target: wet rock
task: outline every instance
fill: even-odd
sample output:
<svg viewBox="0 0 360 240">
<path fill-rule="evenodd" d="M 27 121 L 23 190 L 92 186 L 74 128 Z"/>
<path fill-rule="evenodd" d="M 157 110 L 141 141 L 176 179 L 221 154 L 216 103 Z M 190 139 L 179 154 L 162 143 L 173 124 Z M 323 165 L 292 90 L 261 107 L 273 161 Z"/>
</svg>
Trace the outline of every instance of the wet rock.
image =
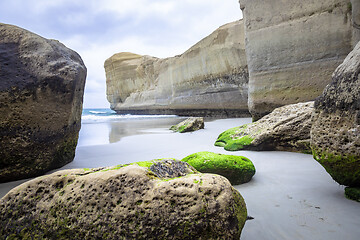
<svg viewBox="0 0 360 240">
<path fill-rule="evenodd" d="M 204 129 L 204 119 L 201 117 L 191 117 L 178 124 L 171 127 L 170 130 L 175 131 L 173 132 L 178 132 L 182 133 L 189 132 L 198 131 L 196 130 Z"/>
</svg>

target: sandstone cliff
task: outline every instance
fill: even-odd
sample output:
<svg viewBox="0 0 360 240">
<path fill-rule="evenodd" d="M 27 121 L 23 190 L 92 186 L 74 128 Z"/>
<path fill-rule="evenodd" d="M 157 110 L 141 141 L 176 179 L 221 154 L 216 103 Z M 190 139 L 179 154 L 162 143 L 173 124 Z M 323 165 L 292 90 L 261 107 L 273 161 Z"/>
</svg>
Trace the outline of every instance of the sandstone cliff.
<svg viewBox="0 0 360 240">
<path fill-rule="evenodd" d="M 248 114 L 247 106 L 248 78 L 247 65 L 245 53 L 243 22 L 241 20 L 224 25 L 179 56 L 163 59 L 147 56 L 142 56 L 131 53 L 117 53 L 105 61 L 105 65 L 107 89 L 107 97 L 112 109 L 118 112 L 156 114 L 160 113 L 184 115 L 240 115 Z"/>
<path fill-rule="evenodd" d="M 240 0 L 240 6 L 243 11 L 245 24 L 246 49 L 249 71 L 249 109 L 255 121 L 277 107 L 288 104 L 313 100 L 320 95 L 324 88 L 331 80 L 331 75 L 335 69 L 352 49 L 352 44 L 356 42 L 358 29 L 359 15 L 358 0 L 352 5 L 349 0 L 329 0 L 323 1 L 305 0 L 301 1 L 295 0 L 284 1 L 276 0 L 267 1 L 255 0 Z"/>
<path fill-rule="evenodd" d="M 83 94 L 86 75 L 86 68 L 79 55 L 56 40 L 48 40 L 28 31 L 12 25 L 0 24 L 0 154 L 0 182 L 26 178 L 39 175 L 51 169 L 58 168 L 73 160 L 79 131 L 80 129 Z"/>
</svg>

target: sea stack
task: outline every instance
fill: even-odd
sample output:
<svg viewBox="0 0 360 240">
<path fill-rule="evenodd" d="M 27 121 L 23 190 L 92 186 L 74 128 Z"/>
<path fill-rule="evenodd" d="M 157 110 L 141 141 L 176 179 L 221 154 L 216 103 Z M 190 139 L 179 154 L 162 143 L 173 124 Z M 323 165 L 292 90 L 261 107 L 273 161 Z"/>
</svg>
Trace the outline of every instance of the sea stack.
<svg viewBox="0 0 360 240">
<path fill-rule="evenodd" d="M 337 66 L 341 64 L 356 42 L 358 29 L 352 26 L 359 26 L 359 4 L 357 0 L 352 3 L 348 0 L 329 0 L 323 1 L 305 0 L 301 1 L 293 0 L 284 1 L 276 0 L 269 1 L 255 0 L 240 0 L 240 6 L 243 11 L 245 24 L 246 51 L 249 73 L 249 109 L 255 121 L 280 106 L 301 102 L 311 101 L 321 94 L 325 87 L 331 80 L 331 76 Z"/>
<path fill-rule="evenodd" d="M 42 174 L 49 170 L 60 167 L 73 160 L 80 128 L 83 94 L 86 75 L 86 68 L 80 56 L 75 52 L 67 48 L 58 41 L 46 39 L 24 29 L 12 25 L 0 24 L 0 107 L 1 111 L 0 118 L 0 182 L 3 182 L 37 176 Z"/>
<path fill-rule="evenodd" d="M 221 27 L 179 56 L 163 59 L 124 52 L 115 54 L 105 61 L 107 92 L 107 98 L 112 109 L 119 113 L 148 114 L 170 114 L 185 115 L 212 116 L 216 115 L 227 116 L 248 116 L 247 98 L 248 90 L 248 74 L 245 50 L 243 21 L 239 20 L 225 25 Z"/>
</svg>

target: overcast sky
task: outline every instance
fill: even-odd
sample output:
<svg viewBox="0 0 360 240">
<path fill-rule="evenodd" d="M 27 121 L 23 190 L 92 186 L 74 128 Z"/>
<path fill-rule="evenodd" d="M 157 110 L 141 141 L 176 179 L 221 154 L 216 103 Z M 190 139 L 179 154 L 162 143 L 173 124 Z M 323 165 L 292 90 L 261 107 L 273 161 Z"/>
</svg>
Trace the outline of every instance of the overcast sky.
<svg viewBox="0 0 360 240">
<path fill-rule="evenodd" d="M 242 18 L 242 14 L 237 0 L 0 0 L 0 22 L 16 25 L 36 33 L 46 38 L 56 39 L 80 54 L 88 70 L 85 90 L 84 103 L 84 108 L 109 108 L 106 98 L 106 87 L 105 72 L 103 66 L 105 60 L 117 52 L 132 52 L 144 55 L 150 55 L 158 57 L 170 57 L 182 53 L 194 44 L 212 32 L 221 25 Z"/>
</svg>

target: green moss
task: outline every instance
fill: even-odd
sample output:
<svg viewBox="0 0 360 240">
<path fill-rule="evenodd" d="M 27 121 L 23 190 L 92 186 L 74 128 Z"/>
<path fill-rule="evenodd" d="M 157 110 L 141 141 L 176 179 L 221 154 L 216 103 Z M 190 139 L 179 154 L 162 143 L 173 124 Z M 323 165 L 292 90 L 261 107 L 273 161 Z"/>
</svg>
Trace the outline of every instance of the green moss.
<svg viewBox="0 0 360 240">
<path fill-rule="evenodd" d="M 351 12 L 352 10 L 352 3 L 350 1 L 348 4 L 348 12 Z"/>
<path fill-rule="evenodd" d="M 348 199 L 358 201 L 356 202 L 360 202 L 360 188 L 358 188 L 346 187 L 345 190 L 345 195 Z"/>
<path fill-rule="evenodd" d="M 320 150 L 322 149 L 317 149 L 313 147 L 312 151 L 314 159 L 318 161 L 326 170 L 331 176 L 334 180 L 340 184 L 347 186 L 356 187 L 360 186 L 360 156 L 350 155 L 339 155 L 325 151 Z"/>
<path fill-rule="evenodd" d="M 235 214 L 238 221 L 239 232 L 241 232 L 244 226 L 247 219 L 247 210 L 245 202 L 241 195 L 237 190 L 233 188 L 233 195 L 235 203 L 236 203 L 234 209 Z"/>
<path fill-rule="evenodd" d="M 246 146 L 251 145 L 252 141 L 255 139 L 248 135 L 245 135 L 244 133 L 248 126 L 247 124 L 246 124 L 239 127 L 232 128 L 220 134 L 214 145 L 220 147 L 224 147 L 225 150 L 230 151 L 236 151 L 244 149 Z M 234 137 L 237 135 L 242 135 L 240 134 L 244 134 L 243 136 L 239 137 Z"/>
<path fill-rule="evenodd" d="M 171 126 L 170 130 L 174 131 L 175 132 L 184 133 L 186 129 L 186 128 L 189 126 L 185 124 L 180 126 L 176 125 Z"/>
<path fill-rule="evenodd" d="M 232 184 L 241 184 L 250 181 L 252 177 L 255 173 L 255 168 L 252 162 L 248 158 L 240 156 L 228 155 L 220 154 L 209 152 L 198 152 L 200 153 L 195 153 L 188 156 L 181 160 L 188 163 L 192 166 L 197 170 L 204 173 L 212 173 L 221 175 L 229 179 Z"/>
<path fill-rule="evenodd" d="M 183 125 L 179 127 L 178 132 L 183 133 L 187 127 L 187 125 Z"/>
</svg>

